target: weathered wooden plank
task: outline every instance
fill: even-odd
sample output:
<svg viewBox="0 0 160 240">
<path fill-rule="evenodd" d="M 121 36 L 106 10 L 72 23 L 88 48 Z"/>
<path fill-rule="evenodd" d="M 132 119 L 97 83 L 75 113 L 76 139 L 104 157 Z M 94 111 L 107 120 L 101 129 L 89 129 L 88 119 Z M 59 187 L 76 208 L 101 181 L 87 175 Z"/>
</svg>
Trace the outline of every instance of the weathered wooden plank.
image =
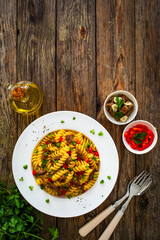
<svg viewBox="0 0 160 240">
<path fill-rule="evenodd" d="M 70 110 L 82 112 L 96 118 L 96 87 L 95 64 L 95 0 L 86 1 L 82 0 L 70 1 L 61 1 L 57 1 L 57 110 Z M 82 226 L 89 215 L 87 215 L 70 219 L 58 219 L 58 227 L 60 234 L 60 240 L 66 239 L 82 239 L 78 234 L 78 229 Z M 93 240 L 97 238 L 93 232 L 90 236 L 85 238 Z"/>
<path fill-rule="evenodd" d="M 46 0 L 48 1 L 40 0 L 31 0 L 23 1 L 19 0 L 17 8 L 18 10 L 18 17 L 17 21 L 18 25 L 17 36 L 18 34 L 17 49 L 17 80 L 20 81 L 25 80 L 32 81 L 39 85 L 43 92 L 44 100 L 42 108 L 40 114 L 42 115 L 56 110 L 55 91 L 55 30 L 56 8 L 55 10 L 56 0 Z M 44 228 L 43 235 L 45 239 L 49 239 L 49 235 L 48 228 L 56 224 L 56 219 L 43 214 L 44 222 Z M 32 121 L 40 115 L 37 114 L 26 118 L 22 118 L 19 114 L 18 119 L 18 136 L 26 126 Z"/>
<path fill-rule="evenodd" d="M 134 94 L 135 94 L 135 63 L 134 56 L 135 58 L 134 27 L 134 1 L 127 1 L 123 0 L 113 1 L 104 1 L 98 0 L 96 7 L 96 18 L 97 26 L 96 24 L 97 54 L 97 96 L 98 110 L 97 120 L 109 131 L 115 142 L 118 150 L 120 163 L 119 174 L 118 180 L 113 191 L 105 202 L 98 209 L 99 213 L 113 202 L 119 198 L 125 193 L 129 179 L 133 177 L 135 173 L 135 156 L 128 152 L 123 145 L 121 135 L 122 137 L 123 126 L 116 126 L 109 122 L 106 118 L 103 111 L 103 103 L 108 94 L 116 90 L 127 90 Z M 134 223 L 134 199 L 112 236 L 111 239 L 123 239 L 125 240 L 134 239 L 135 224 Z M 114 215 L 113 214 L 105 220 L 97 229 L 97 238 L 100 236 Z"/>
<path fill-rule="evenodd" d="M 9 105 L 8 96 L 7 83 L 14 84 L 16 80 L 16 1 L 5 1 L 1 0 L 0 3 L 0 179 L 7 182 L 11 185 L 13 183 L 12 170 L 12 165 L 11 163 L 13 147 L 15 143 L 16 127 L 16 115 L 11 109 Z"/>
<path fill-rule="evenodd" d="M 137 99 L 139 104 L 138 119 L 142 119 L 146 120 L 150 122 L 156 127 L 160 127 L 160 112 L 159 108 L 160 104 L 160 69 L 159 71 L 160 62 L 159 58 L 160 52 L 160 41 L 159 43 L 160 35 L 160 18 L 159 16 L 160 2 L 155 0 L 153 1 L 136 1 L 135 16 L 135 30 L 136 36 L 135 40 L 136 46 L 136 91 Z M 140 156 L 136 156 L 136 167 L 137 171 L 141 171 L 143 169 L 148 169 L 152 173 L 153 183 L 151 188 L 145 195 L 140 197 L 136 199 L 136 214 L 135 223 L 136 221 L 135 235 L 136 239 L 140 240 L 144 239 L 148 240 L 152 239 L 155 240 L 159 239 L 160 233 L 159 224 L 160 226 L 160 219 L 158 214 L 160 211 L 160 207 L 159 203 L 160 197 L 159 181 L 160 171 L 160 164 L 159 160 L 160 150 L 158 144 L 150 153 Z"/>
</svg>

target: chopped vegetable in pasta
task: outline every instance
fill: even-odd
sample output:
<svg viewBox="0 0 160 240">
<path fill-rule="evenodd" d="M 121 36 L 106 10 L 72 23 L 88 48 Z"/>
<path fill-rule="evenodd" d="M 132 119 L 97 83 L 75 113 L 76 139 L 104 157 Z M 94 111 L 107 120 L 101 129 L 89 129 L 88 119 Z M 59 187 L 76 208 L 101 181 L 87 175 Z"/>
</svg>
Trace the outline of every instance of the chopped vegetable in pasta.
<svg viewBox="0 0 160 240">
<path fill-rule="evenodd" d="M 33 152 L 32 159 L 32 172 L 35 177 L 37 183 L 41 189 L 47 192 L 52 195 L 61 196 L 65 196 L 69 198 L 76 196 L 83 193 L 94 185 L 98 177 L 99 173 L 99 154 L 93 142 L 80 132 L 69 130 L 62 129 L 48 134 L 41 140 L 35 148 Z"/>
</svg>

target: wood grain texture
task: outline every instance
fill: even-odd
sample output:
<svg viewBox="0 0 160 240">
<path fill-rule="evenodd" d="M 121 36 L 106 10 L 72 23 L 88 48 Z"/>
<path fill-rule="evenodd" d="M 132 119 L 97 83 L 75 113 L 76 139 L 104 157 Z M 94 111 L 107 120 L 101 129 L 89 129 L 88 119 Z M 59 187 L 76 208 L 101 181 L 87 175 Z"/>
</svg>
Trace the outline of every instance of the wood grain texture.
<svg viewBox="0 0 160 240">
<path fill-rule="evenodd" d="M 15 135 L 16 137 L 16 115 L 11 109 L 9 105 L 7 83 L 14 84 L 16 81 L 16 1 L 5 1 L 1 0 L 0 3 L 0 179 L 7 182 L 8 184 L 12 184 L 13 180 L 12 176 L 12 172 L 11 161 L 13 148 L 16 140 Z"/>
<path fill-rule="evenodd" d="M 160 62 L 160 15 L 160 2 L 155 0 L 153 1 L 137 1 L 135 11 L 136 20 L 135 24 L 136 60 L 136 94 L 139 105 L 139 109 L 137 118 L 146 120 L 152 123 L 157 129 L 159 134 L 160 122 L 160 112 L 159 108 L 160 104 L 160 68 L 159 70 Z M 143 169 L 148 169 L 152 174 L 153 184 L 150 190 L 143 196 L 136 198 L 135 213 L 136 219 L 135 217 L 136 226 L 135 231 L 135 235 L 136 239 L 141 240 L 145 239 L 150 240 L 150 239 L 155 240 L 159 239 L 160 233 L 159 225 L 160 223 L 160 219 L 158 214 L 156 214 L 160 212 L 160 206 L 159 202 L 160 198 L 159 179 L 160 173 L 160 160 L 159 162 L 160 149 L 158 146 L 160 142 L 158 141 L 157 145 L 152 151 L 147 154 L 140 156 L 136 156 L 136 167 L 137 171 L 141 171 Z"/>
<path fill-rule="evenodd" d="M 78 1 L 80 0 L 72 1 L 61 1 L 57 1 L 57 110 L 70 110 L 82 112 L 95 118 L 96 116 L 96 96 L 95 53 L 95 1 Z M 84 218 L 82 215 L 81 217 L 66 219 L 58 219 L 58 227 L 60 234 L 60 240 L 66 239 L 83 239 L 78 235 L 78 230 L 84 222 Z M 84 239 L 96 239 L 94 232 Z M 84 217 L 87 218 L 90 214 Z"/>
<path fill-rule="evenodd" d="M 134 59 L 135 55 L 134 28 L 134 1 L 97 1 L 97 9 L 96 13 L 97 23 L 97 36 L 96 34 L 97 43 L 97 100 L 99 108 L 97 119 L 109 132 L 115 141 L 118 151 L 120 163 L 118 180 L 114 189 L 110 196 L 98 209 L 100 212 L 125 193 L 129 179 L 133 177 L 135 173 L 135 156 L 128 152 L 123 145 L 121 137 L 124 127 L 114 125 L 106 119 L 103 109 L 103 104 L 106 97 L 112 92 L 116 90 L 127 90 L 135 95 L 135 63 Z M 134 219 L 134 200 L 132 200 L 130 207 L 122 219 L 111 238 L 112 239 L 121 239 L 123 235 L 123 240 L 134 239 L 134 232 L 135 228 Z M 100 236 L 110 221 L 114 214 L 112 216 L 106 219 L 97 229 L 97 235 Z M 127 226 L 129 222 L 130 227 Z"/>
<path fill-rule="evenodd" d="M 129 180 L 144 169 L 149 170 L 153 175 L 153 186 L 145 195 L 133 199 L 124 216 L 110 239 L 119 240 L 159 240 L 160 232 L 160 219 L 159 215 L 160 207 L 159 203 L 160 199 L 159 180 L 160 171 L 159 154 L 160 156 L 159 143 L 150 153 L 140 156 L 136 156 L 127 151 L 122 143 L 121 136 L 124 127 L 114 125 L 107 120 L 103 112 L 103 103 L 108 94 L 116 90 L 122 89 L 130 91 L 137 98 L 139 106 L 137 119 L 144 119 L 151 122 L 159 130 L 160 125 L 159 121 L 160 117 L 160 72 L 159 68 L 160 62 L 159 58 L 160 54 L 160 1 L 124 0 L 30 0 L 0 0 L 0 180 L 5 180 L 9 184 L 13 183 L 11 164 L 12 152 L 17 138 L 30 122 L 42 115 L 57 110 L 70 110 L 82 112 L 96 119 L 106 128 L 113 138 L 117 147 L 120 161 L 119 175 L 115 187 L 107 200 L 96 209 L 83 216 L 72 218 L 54 218 L 43 214 L 44 224 L 43 238 L 47 240 L 52 239 L 47 228 L 56 225 L 59 229 L 59 240 L 97 240 L 115 214 L 114 212 L 100 225 L 84 238 L 79 236 L 78 229 L 125 193 Z M 13 112 L 9 106 L 6 86 L 7 82 L 13 83 L 24 80 L 28 80 L 37 83 L 43 91 L 44 99 L 43 106 L 39 112 L 26 118 Z"/>
<path fill-rule="evenodd" d="M 42 90 L 44 98 L 43 104 L 40 111 L 33 115 L 26 117 L 18 116 L 18 136 L 25 129 L 28 124 L 41 115 L 51 112 L 56 110 L 55 91 L 55 37 L 56 1 L 54 0 L 46 0 L 48 1 L 40 0 L 33 0 L 21 1 L 21 0 L 17 2 L 17 13 L 18 15 L 17 20 L 18 26 L 17 34 L 18 38 L 17 43 L 17 81 L 27 80 L 35 82 Z M 43 237 L 48 240 L 51 237 L 48 230 L 48 227 L 56 226 L 56 218 L 51 217 L 43 214 L 44 224 Z"/>
</svg>

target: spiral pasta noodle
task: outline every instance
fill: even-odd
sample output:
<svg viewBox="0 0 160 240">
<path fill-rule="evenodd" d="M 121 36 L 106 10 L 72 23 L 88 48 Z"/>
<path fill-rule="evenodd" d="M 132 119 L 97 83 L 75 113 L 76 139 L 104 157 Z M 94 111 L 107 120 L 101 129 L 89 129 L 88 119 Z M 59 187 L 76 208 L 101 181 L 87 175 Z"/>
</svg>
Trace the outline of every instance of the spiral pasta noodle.
<svg viewBox="0 0 160 240">
<path fill-rule="evenodd" d="M 61 196 L 63 195 L 69 198 L 76 196 L 83 193 L 91 188 L 95 183 L 98 177 L 99 173 L 99 165 L 100 161 L 99 154 L 94 143 L 80 132 L 65 129 L 61 129 L 53 132 L 47 135 L 38 143 L 33 152 L 31 161 L 33 170 L 33 175 L 35 176 L 36 182 L 43 190 L 52 195 L 57 196 Z"/>
</svg>

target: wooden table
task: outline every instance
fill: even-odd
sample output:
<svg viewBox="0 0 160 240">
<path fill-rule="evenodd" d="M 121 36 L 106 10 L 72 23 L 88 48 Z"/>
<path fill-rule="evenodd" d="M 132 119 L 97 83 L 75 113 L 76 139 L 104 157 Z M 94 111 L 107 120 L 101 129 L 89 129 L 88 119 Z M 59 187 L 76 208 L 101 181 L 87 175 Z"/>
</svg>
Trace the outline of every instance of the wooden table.
<svg viewBox="0 0 160 240">
<path fill-rule="evenodd" d="M 79 228 L 124 194 L 129 180 L 144 169 L 150 170 L 153 177 L 153 184 L 151 189 L 141 197 L 134 198 L 111 238 L 117 240 L 158 240 L 160 236 L 160 190 L 159 186 L 160 166 L 160 153 L 158 145 L 149 153 L 141 156 L 135 155 L 126 150 L 122 142 L 121 137 L 124 127 L 114 125 L 107 120 L 103 112 L 103 103 L 107 95 L 116 90 L 122 89 L 130 91 L 137 99 L 139 107 L 136 119 L 144 119 L 150 122 L 158 128 L 160 116 L 160 78 L 159 63 L 160 49 L 159 45 L 160 31 L 159 11 L 160 7 L 160 0 L 120 0 L 114 1 L 108 0 L 10 0 L 0 0 L 0 84 L 0 102 L 1 106 L 0 121 L 0 179 L 6 181 L 10 185 L 14 183 L 11 164 L 12 154 L 17 139 L 26 126 L 36 118 L 50 112 L 62 110 L 70 110 L 82 112 L 96 119 L 106 128 L 113 138 L 118 149 L 120 165 L 118 180 L 111 194 L 103 204 L 93 211 L 83 216 L 69 219 L 58 218 L 42 215 L 45 221 L 43 235 L 46 240 L 50 238 L 47 228 L 53 224 L 58 227 L 60 240 L 77 240 L 82 239 L 77 232 Z M 8 82 L 13 84 L 22 80 L 28 80 L 37 83 L 43 91 L 44 101 L 40 113 L 35 116 L 24 118 L 11 110 L 8 101 L 8 91 L 5 86 Z M 83 239 L 96 240 L 100 236 L 114 215 L 114 213 Z"/>
</svg>

